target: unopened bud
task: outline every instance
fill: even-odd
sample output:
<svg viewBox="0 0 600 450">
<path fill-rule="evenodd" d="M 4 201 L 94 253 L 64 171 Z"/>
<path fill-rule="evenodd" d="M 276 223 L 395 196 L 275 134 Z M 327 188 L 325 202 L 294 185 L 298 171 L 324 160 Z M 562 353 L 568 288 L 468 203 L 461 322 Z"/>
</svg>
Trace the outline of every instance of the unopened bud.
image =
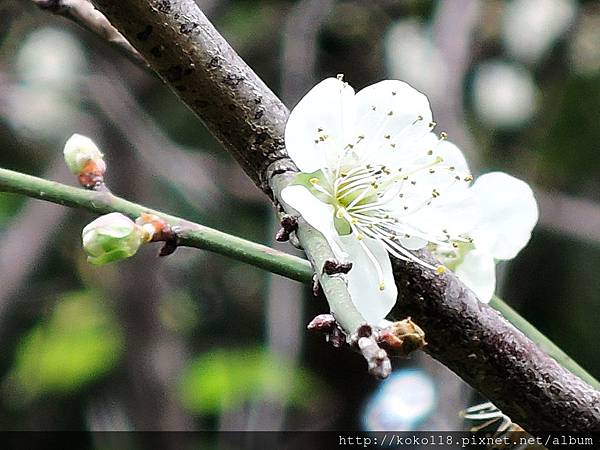
<svg viewBox="0 0 600 450">
<path fill-rule="evenodd" d="M 96 164 L 103 172 L 106 168 L 102 154 L 94 142 L 88 137 L 78 134 L 73 134 L 67 141 L 63 150 L 65 161 L 71 172 L 76 175 L 80 175 L 91 161 Z"/>
<path fill-rule="evenodd" d="M 83 247 L 88 256 L 88 262 L 95 265 L 101 265 L 131 257 L 136 253 L 142 243 L 142 229 L 127 217 L 120 213 L 115 212 L 100 217 L 90 223 L 84 228 L 82 233 Z"/>
</svg>

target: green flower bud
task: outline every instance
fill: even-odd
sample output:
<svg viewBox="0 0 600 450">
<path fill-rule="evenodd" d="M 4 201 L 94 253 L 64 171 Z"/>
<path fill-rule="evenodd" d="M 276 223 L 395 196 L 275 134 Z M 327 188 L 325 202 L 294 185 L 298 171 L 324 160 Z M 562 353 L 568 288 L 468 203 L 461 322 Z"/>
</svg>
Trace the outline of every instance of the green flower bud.
<svg viewBox="0 0 600 450">
<path fill-rule="evenodd" d="M 83 247 L 88 256 L 88 262 L 95 265 L 101 265 L 120 260 L 133 256 L 137 251 L 142 243 L 142 229 L 127 217 L 120 213 L 111 213 L 102 216 L 91 222 L 84 228 L 82 233 Z"/>
<path fill-rule="evenodd" d="M 93 141 L 88 137 L 78 134 L 73 134 L 67 141 L 63 151 L 66 164 L 72 173 L 78 176 L 85 172 L 94 172 L 104 174 L 106 169 L 106 165 L 103 159 L 103 155 Z"/>
</svg>

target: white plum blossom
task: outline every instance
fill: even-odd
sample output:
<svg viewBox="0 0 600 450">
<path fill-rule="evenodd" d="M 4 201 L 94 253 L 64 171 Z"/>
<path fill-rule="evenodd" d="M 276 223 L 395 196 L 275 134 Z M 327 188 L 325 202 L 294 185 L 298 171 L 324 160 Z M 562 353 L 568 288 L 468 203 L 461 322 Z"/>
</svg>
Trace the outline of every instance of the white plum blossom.
<svg viewBox="0 0 600 450">
<path fill-rule="evenodd" d="M 443 272 L 444 266 L 432 266 L 414 255 L 414 251 L 429 246 L 457 246 L 470 243 L 471 239 L 463 234 L 465 218 L 459 214 L 449 214 L 447 220 L 442 213 L 445 209 L 454 207 L 470 194 L 469 185 L 472 179 L 464 157 L 457 147 L 445 140 L 445 133 L 436 136 L 432 131 L 435 126 L 427 97 L 402 81 L 386 80 L 367 87 L 357 93 L 339 77 L 326 79 L 313 88 L 292 111 L 285 130 L 285 141 L 289 155 L 301 171 L 295 182 L 282 191 L 282 200 L 298 211 L 306 221 L 324 235 L 337 259 L 350 261 L 354 264 L 347 276 L 348 288 L 354 304 L 369 323 L 377 324 L 386 316 L 396 302 L 397 292 L 388 254 Z"/>
<path fill-rule="evenodd" d="M 532 191 L 527 183 L 501 172 L 494 172 L 479 176 L 471 188 L 466 200 L 461 206 L 462 211 L 469 209 L 474 212 L 471 223 L 463 223 L 463 235 L 470 237 L 471 243 L 461 243 L 454 247 L 446 245 L 438 245 L 433 248 L 434 254 L 462 280 L 477 296 L 483 302 L 488 303 L 494 294 L 496 282 L 495 262 L 499 260 L 508 260 L 514 258 L 530 239 L 532 230 L 538 219 L 538 207 Z M 452 213 L 461 214 L 458 209 Z"/>
</svg>

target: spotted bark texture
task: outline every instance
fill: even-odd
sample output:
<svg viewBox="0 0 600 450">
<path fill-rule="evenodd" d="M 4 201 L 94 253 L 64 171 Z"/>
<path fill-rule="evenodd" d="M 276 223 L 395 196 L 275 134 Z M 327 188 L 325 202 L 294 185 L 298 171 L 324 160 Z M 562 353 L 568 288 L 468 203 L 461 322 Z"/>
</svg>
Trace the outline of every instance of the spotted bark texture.
<svg viewBox="0 0 600 450">
<path fill-rule="evenodd" d="M 271 195 L 269 184 L 266 178 L 268 166 L 285 155 L 283 133 L 289 111 L 278 98 L 235 52 L 207 19 L 193 0 L 99 0 L 92 2 L 145 58 L 151 67 L 193 112 L 197 115 L 216 138 L 224 145 L 246 172 L 263 191 Z"/>
<path fill-rule="evenodd" d="M 588 431 L 600 432 L 600 393 L 560 366 L 494 310 L 478 301 L 452 273 L 438 275 L 420 266 L 402 261 L 393 261 L 400 297 L 395 312 L 398 318 L 409 316 L 425 330 L 428 345 L 426 351 L 453 370 L 498 406 L 517 423 L 533 433 L 551 430 Z M 209 22 L 192 0 L 93 0 L 97 7 L 146 59 L 150 65 L 187 106 L 192 109 L 262 190 L 271 197 L 281 179 L 287 179 L 295 168 L 286 157 L 283 134 L 288 112 L 284 105 L 231 48 Z"/>
<path fill-rule="evenodd" d="M 393 260 L 393 267 L 400 297 L 392 314 L 402 317 L 410 316 L 425 332 L 427 344 L 425 351 L 454 371 L 529 432 L 536 433 L 558 430 L 600 432 L 600 393 L 549 357 L 523 334 L 503 318 L 499 312 L 483 303 L 450 272 L 440 275 L 422 266 L 403 261 Z M 431 263 L 436 262 L 430 254 L 422 251 L 419 256 Z"/>
</svg>

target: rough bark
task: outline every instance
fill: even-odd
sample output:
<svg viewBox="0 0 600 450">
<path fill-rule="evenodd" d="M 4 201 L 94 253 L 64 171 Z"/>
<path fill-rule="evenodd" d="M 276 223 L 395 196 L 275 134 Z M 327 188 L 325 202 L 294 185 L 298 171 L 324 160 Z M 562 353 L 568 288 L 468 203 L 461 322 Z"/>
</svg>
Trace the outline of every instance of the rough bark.
<svg viewBox="0 0 600 450">
<path fill-rule="evenodd" d="M 500 407 L 515 421 L 531 432 L 551 430 L 600 431 L 600 393 L 560 366 L 490 307 L 482 304 L 452 274 L 436 275 L 416 265 L 394 261 L 400 294 L 397 313 L 410 316 L 427 332 L 428 352 L 453 370 Z M 285 155 L 283 133 L 288 112 L 284 105 L 229 46 L 208 21 L 192 0 L 93 0 L 111 22 L 147 60 L 151 66 L 177 94 L 198 116 L 239 162 L 246 172 L 265 193 L 272 196 L 271 186 L 279 173 L 295 170 Z"/>
<path fill-rule="evenodd" d="M 400 317 L 409 316 L 425 330 L 427 344 L 425 351 L 458 374 L 483 395 L 491 400 L 506 414 L 528 431 L 534 433 L 559 430 L 600 432 L 600 393 L 561 366 L 541 350 L 522 333 L 504 319 L 499 312 L 481 302 L 450 272 L 440 276 L 421 266 L 394 259 L 393 264 L 400 297 L 393 313 Z M 420 256 L 433 263 L 433 258 L 423 252 Z"/>
<path fill-rule="evenodd" d="M 216 138 L 228 149 L 244 170 L 262 190 L 270 194 L 267 172 L 268 166 L 285 155 L 283 133 L 289 111 L 276 96 L 234 51 L 208 20 L 192 0 L 177 1 L 173 0 L 136 0 L 130 1 L 100 0 L 94 2 L 113 24 L 146 59 L 152 68 L 176 93 L 189 108 L 194 111 Z"/>
</svg>

